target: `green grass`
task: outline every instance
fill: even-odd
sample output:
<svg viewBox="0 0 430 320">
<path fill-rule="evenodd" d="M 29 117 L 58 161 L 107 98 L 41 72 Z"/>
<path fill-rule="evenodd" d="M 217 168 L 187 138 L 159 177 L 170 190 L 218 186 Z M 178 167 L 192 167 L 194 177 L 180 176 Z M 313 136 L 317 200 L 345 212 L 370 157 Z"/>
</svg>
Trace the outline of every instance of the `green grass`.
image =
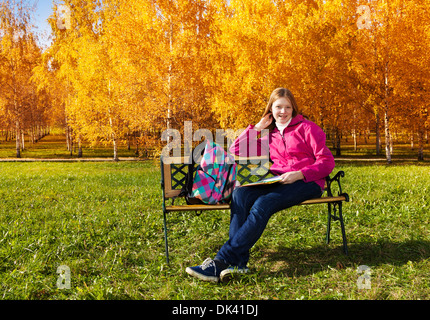
<svg viewBox="0 0 430 320">
<path fill-rule="evenodd" d="M 344 212 L 350 255 L 344 256 L 341 249 L 341 236 L 338 221 L 332 224 L 332 241 L 328 246 L 324 242 L 326 223 L 326 205 L 298 207 L 278 213 L 272 218 L 264 234 L 252 250 L 250 264 L 252 273 L 227 284 L 209 284 L 190 277 L 184 272 L 187 266 L 199 264 L 207 257 L 213 257 L 228 235 L 229 211 L 211 211 L 198 216 L 192 213 L 171 213 L 168 218 L 170 257 L 170 265 L 165 263 L 161 207 L 160 173 L 157 162 L 143 161 L 139 162 L 67 163 L 49 162 L 27 163 L 0 163 L 0 299 L 280 299 L 430 299 L 430 293 L 430 241 L 429 215 L 430 203 L 430 167 L 423 165 L 338 165 L 336 170 L 345 170 L 344 188 L 350 195 L 352 201 L 344 205 Z M 358 265 L 368 265 L 371 269 L 371 289 L 357 289 Z M 71 289 L 57 289 L 56 282 L 59 276 L 56 271 L 61 264 L 71 268 Z"/>
</svg>

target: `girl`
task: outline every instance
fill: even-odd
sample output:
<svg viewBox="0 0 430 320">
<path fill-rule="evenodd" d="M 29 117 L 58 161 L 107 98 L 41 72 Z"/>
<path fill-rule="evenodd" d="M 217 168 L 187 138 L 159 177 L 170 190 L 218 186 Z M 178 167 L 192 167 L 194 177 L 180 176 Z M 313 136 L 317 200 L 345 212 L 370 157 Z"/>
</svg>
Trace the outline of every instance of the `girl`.
<svg viewBox="0 0 430 320">
<path fill-rule="evenodd" d="M 247 264 L 249 259 L 249 251 L 261 236 L 271 216 L 280 211 L 298 204 L 306 200 L 321 196 L 324 187 L 325 179 L 332 171 L 335 165 L 333 155 L 325 145 L 326 137 L 321 128 L 299 114 L 296 101 L 292 93 L 288 89 L 278 88 L 272 93 L 262 118 L 256 125 L 251 125 L 234 141 L 229 151 L 239 156 L 261 155 L 262 146 L 268 141 L 270 159 L 273 163 L 270 169 L 272 173 L 281 177 L 280 183 L 268 185 L 236 188 L 232 195 L 230 228 L 228 241 L 223 245 L 213 260 L 208 258 L 199 266 L 185 268 L 187 273 L 205 281 L 228 281 L 234 274 L 248 272 Z M 245 143 L 249 145 L 250 154 L 241 154 L 239 146 Z M 250 139 L 257 136 L 255 131 L 259 132 L 264 129 L 269 129 L 269 134 L 261 138 Z"/>
</svg>

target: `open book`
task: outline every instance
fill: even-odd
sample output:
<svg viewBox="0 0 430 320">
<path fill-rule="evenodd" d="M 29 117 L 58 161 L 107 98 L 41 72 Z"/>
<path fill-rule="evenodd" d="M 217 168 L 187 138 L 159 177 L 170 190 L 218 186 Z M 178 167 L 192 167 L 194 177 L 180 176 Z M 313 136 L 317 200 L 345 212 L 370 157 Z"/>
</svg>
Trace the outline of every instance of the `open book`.
<svg viewBox="0 0 430 320">
<path fill-rule="evenodd" d="M 242 186 L 251 186 L 266 185 L 276 183 L 282 180 L 281 176 L 276 176 L 274 177 L 273 177 L 265 179 L 255 182 L 244 185 Z"/>
</svg>

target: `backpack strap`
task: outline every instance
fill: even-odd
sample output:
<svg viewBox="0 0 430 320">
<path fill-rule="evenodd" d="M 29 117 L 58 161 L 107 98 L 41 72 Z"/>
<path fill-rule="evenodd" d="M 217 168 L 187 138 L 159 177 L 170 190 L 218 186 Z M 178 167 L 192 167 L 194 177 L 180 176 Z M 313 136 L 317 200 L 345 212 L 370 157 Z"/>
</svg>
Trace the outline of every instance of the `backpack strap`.
<svg viewBox="0 0 430 320">
<path fill-rule="evenodd" d="M 203 202 L 199 201 L 197 203 L 197 199 L 194 200 L 189 198 L 189 196 L 191 193 L 195 175 L 195 168 L 196 163 L 194 159 L 194 156 L 195 152 L 199 152 L 199 150 L 202 156 L 203 154 L 205 149 L 200 146 L 196 146 L 198 147 L 193 148 L 188 162 L 188 169 L 185 178 L 184 184 L 178 196 L 175 196 L 172 200 L 172 205 L 174 204 L 174 200 L 178 197 L 185 197 L 187 204 L 200 204 Z M 196 169 L 200 168 L 198 166 Z"/>
</svg>

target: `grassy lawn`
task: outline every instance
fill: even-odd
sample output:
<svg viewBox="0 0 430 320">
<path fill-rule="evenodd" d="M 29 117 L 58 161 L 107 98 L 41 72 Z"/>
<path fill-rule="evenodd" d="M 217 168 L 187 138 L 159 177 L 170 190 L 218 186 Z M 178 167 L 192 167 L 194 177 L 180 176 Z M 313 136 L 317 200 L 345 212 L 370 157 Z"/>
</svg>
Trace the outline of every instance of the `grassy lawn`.
<svg viewBox="0 0 430 320">
<path fill-rule="evenodd" d="M 343 187 L 352 200 L 344 205 L 344 212 L 350 256 L 343 255 L 341 248 L 342 241 L 338 222 L 332 223 L 332 241 L 328 246 L 324 242 L 326 223 L 326 205 L 298 207 L 278 213 L 272 218 L 263 236 L 252 250 L 250 265 L 251 273 L 228 284 L 209 284 L 190 277 L 184 272 L 187 266 L 199 264 L 206 258 L 214 255 L 227 238 L 230 212 L 224 211 L 207 212 L 200 216 L 190 213 L 172 213 L 168 218 L 170 254 L 170 265 L 165 264 L 161 206 L 160 172 L 156 161 L 137 162 L 67 163 L 49 162 L 27 163 L 0 163 L 0 299 L 248 299 L 430 299 L 430 214 L 430 169 L 428 165 L 339 164 L 335 170 L 345 170 Z M 56 283 L 58 278 L 57 267 L 67 265 L 71 272 L 71 289 L 58 289 Z M 370 289 L 358 289 L 357 284 L 359 265 L 370 266 Z"/>
</svg>

